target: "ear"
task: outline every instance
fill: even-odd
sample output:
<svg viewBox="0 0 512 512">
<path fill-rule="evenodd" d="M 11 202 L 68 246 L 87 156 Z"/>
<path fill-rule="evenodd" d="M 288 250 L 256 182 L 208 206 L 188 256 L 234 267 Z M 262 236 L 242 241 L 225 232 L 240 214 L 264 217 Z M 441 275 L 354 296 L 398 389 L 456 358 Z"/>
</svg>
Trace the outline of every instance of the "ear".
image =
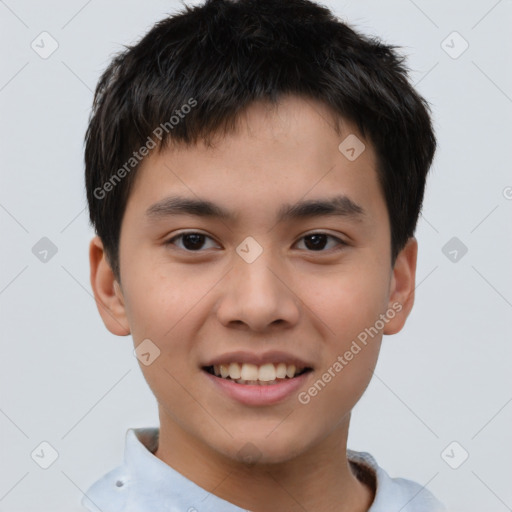
<svg viewBox="0 0 512 512">
<path fill-rule="evenodd" d="M 123 294 L 109 263 L 108 263 L 101 239 L 97 235 L 91 240 L 89 250 L 90 272 L 90 280 L 98 310 L 107 329 L 112 333 L 119 336 L 125 336 L 131 333 L 126 313 Z"/>
<path fill-rule="evenodd" d="M 411 237 L 397 257 L 394 265 L 390 288 L 388 308 L 396 312 L 395 316 L 386 323 L 383 333 L 389 335 L 398 333 L 403 327 L 409 314 L 413 307 L 415 295 L 415 282 L 418 244 L 415 238 Z"/>
</svg>

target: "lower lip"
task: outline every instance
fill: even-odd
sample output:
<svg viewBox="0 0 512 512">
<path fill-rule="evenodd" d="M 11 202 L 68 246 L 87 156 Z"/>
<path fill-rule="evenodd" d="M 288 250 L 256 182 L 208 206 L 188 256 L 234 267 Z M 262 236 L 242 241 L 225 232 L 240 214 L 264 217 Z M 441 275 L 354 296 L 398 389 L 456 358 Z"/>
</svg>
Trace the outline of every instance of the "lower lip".
<svg viewBox="0 0 512 512">
<path fill-rule="evenodd" d="M 238 384 L 233 380 L 217 377 L 203 370 L 203 372 L 217 388 L 230 397 L 244 404 L 248 405 L 261 406 L 275 404 L 287 398 L 299 390 L 313 372 L 311 370 L 291 379 L 286 379 L 276 384 L 264 385 L 260 385 Z"/>
</svg>

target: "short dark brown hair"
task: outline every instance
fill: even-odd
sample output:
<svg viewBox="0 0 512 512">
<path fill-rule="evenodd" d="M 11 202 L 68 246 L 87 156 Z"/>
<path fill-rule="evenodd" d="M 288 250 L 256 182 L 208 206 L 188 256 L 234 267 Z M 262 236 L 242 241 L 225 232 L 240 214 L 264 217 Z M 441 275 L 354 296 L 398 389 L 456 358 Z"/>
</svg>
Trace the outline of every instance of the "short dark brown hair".
<svg viewBox="0 0 512 512">
<path fill-rule="evenodd" d="M 363 137 L 371 142 L 377 154 L 379 179 L 387 207 L 391 231 L 391 262 L 414 234 L 423 199 L 426 177 L 434 156 L 436 144 L 428 103 L 410 85 L 404 57 L 392 46 L 358 33 L 325 7 L 308 0 L 207 0 L 204 4 L 192 7 L 185 6 L 183 10 L 158 22 L 139 42 L 117 54 L 99 80 L 85 139 L 85 180 L 91 225 L 102 240 L 107 257 L 116 277 L 120 282 L 119 243 L 121 225 L 128 197 L 143 153 L 154 145 L 160 150 L 171 141 L 193 144 L 202 139 L 208 143 L 211 136 L 233 130 L 241 113 L 255 100 L 264 100 L 276 104 L 285 95 L 293 94 L 321 101 L 336 115 L 355 123 Z"/>
</svg>

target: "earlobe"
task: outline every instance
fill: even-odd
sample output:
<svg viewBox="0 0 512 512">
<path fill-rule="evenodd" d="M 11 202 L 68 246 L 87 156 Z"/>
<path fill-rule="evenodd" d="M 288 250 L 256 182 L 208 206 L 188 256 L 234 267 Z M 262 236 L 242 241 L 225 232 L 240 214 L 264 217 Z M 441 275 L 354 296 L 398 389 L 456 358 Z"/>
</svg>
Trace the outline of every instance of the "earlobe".
<svg viewBox="0 0 512 512">
<path fill-rule="evenodd" d="M 417 256 L 418 245 L 415 238 L 411 237 L 397 257 L 394 265 L 390 288 L 388 307 L 389 311 L 393 310 L 395 314 L 387 323 L 383 331 L 384 334 L 389 335 L 398 333 L 403 327 L 409 314 L 413 307 L 415 295 L 415 283 Z"/>
<path fill-rule="evenodd" d="M 91 240 L 89 250 L 90 272 L 90 280 L 98 310 L 102 318 L 105 325 L 110 332 L 119 336 L 125 336 L 131 333 L 126 312 L 123 294 L 119 285 L 116 280 L 103 248 L 103 244 L 100 237 L 96 236 Z"/>
</svg>

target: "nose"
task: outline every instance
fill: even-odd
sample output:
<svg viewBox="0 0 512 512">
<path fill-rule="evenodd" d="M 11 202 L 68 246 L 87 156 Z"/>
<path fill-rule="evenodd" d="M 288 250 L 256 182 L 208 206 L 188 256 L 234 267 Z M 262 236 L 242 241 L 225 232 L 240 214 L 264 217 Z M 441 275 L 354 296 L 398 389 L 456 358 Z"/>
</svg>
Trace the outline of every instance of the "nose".
<svg viewBox="0 0 512 512">
<path fill-rule="evenodd" d="M 288 273 L 266 257 L 264 252 L 256 261 L 249 263 L 241 259 L 237 261 L 223 281 L 220 300 L 217 305 L 217 317 L 224 326 L 241 328 L 257 332 L 266 332 L 272 330 L 275 326 L 292 327 L 299 321 L 300 313 L 299 305 L 301 301 L 293 289 L 293 283 Z"/>
</svg>

